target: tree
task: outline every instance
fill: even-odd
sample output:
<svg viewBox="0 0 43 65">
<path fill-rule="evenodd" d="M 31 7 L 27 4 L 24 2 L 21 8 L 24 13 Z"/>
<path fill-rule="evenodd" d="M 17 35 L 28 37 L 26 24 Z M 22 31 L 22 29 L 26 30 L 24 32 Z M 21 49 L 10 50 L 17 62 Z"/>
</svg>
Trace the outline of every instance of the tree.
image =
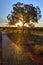
<svg viewBox="0 0 43 65">
<path fill-rule="evenodd" d="M 31 4 L 27 5 L 29 4 L 25 4 L 18 2 L 15 4 L 13 4 L 13 11 L 10 12 L 12 13 L 8 15 L 7 18 L 10 22 L 8 23 L 10 24 L 14 24 L 18 22 L 19 20 L 22 21 L 23 25 L 23 27 L 26 22 L 29 23 L 30 21 L 34 22 L 38 22 L 38 21 L 41 17 L 41 12 L 39 7 L 38 6 L 36 7 Z"/>
</svg>

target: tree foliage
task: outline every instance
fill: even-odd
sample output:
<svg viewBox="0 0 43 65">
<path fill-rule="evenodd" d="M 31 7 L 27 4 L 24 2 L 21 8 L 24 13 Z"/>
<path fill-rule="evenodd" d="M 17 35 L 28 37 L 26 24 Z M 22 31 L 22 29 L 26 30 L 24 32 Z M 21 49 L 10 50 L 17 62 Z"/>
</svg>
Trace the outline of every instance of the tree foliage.
<svg viewBox="0 0 43 65">
<path fill-rule="evenodd" d="M 41 12 L 39 7 L 38 6 L 36 7 L 31 4 L 27 5 L 29 4 L 25 4 L 23 3 L 18 2 L 15 4 L 13 4 L 13 11 L 11 11 L 11 14 L 8 14 L 7 19 L 10 21 L 9 24 L 14 24 L 18 22 L 19 20 L 23 22 L 23 24 L 27 22 L 28 24 L 30 21 L 34 22 L 38 22 L 38 21 L 41 17 Z"/>
</svg>

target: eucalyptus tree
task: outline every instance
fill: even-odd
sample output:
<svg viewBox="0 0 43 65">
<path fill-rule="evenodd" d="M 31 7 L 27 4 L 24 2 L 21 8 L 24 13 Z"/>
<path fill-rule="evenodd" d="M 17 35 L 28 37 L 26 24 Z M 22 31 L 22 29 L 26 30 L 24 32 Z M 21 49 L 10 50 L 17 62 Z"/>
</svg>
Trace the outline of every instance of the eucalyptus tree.
<svg viewBox="0 0 43 65">
<path fill-rule="evenodd" d="M 18 2 L 15 4 L 13 4 L 13 11 L 11 11 L 11 14 L 8 14 L 7 19 L 8 19 L 10 24 L 14 24 L 18 22 L 19 22 L 19 19 L 23 24 L 23 28 L 24 26 L 25 23 L 29 23 L 30 21 L 34 22 L 38 22 L 38 21 L 41 17 L 41 12 L 39 7 L 38 6 L 34 7 L 36 6 L 33 6 L 33 4 L 26 4 Z"/>
</svg>

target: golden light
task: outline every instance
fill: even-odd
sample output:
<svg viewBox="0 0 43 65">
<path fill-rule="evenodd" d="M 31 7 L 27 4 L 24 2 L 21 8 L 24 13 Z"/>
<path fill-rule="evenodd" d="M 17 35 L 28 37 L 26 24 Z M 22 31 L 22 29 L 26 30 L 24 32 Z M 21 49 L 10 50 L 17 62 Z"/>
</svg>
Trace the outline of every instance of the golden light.
<svg viewBox="0 0 43 65">
<path fill-rule="evenodd" d="M 17 22 L 15 26 L 18 27 L 18 26 L 22 27 L 23 25 L 23 23 L 22 22 L 18 22 L 18 24 Z"/>
<path fill-rule="evenodd" d="M 18 23 L 15 24 L 15 27 L 19 27 L 17 26 L 22 27 L 23 25 L 24 20 L 23 22 L 23 20 L 19 20 Z M 24 25 L 25 27 L 29 27 L 28 24 L 29 23 L 25 23 Z"/>
<path fill-rule="evenodd" d="M 24 26 L 27 27 L 29 27 L 27 22 L 26 24 L 25 22 Z"/>
</svg>

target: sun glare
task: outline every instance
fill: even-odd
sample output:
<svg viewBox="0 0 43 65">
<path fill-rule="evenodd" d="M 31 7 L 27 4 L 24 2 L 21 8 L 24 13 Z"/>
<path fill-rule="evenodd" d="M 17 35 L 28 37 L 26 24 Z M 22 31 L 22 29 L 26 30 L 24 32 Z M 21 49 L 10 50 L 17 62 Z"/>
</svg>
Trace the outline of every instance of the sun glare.
<svg viewBox="0 0 43 65">
<path fill-rule="evenodd" d="M 18 27 L 18 26 L 22 27 L 23 25 L 23 23 L 22 22 L 18 22 L 18 24 L 17 22 L 15 26 Z M 27 22 L 26 24 L 25 22 L 24 26 L 27 27 L 29 27 Z"/>
<path fill-rule="evenodd" d="M 20 26 L 21 28 L 23 26 L 22 22 L 18 22 L 17 24 L 16 22 L 16 27 Z"/>
<path fill-rule="evenodd" d="M 29 27 L 27 22 L 26 24 L 25 22 L 24 26 L 27 27 Z"/>
<path fill-rule="evenodd" d="M 18 20 L 20 21 L 14 25 L 16 26 L 14 27 L 19 27 L 17 26 L 22 27 L 23 25 L 23 21 Z M 29 27 L 27 22 L 26 24 L 25 22 L 24 26 L 27 27 Z"/>
</svg>

